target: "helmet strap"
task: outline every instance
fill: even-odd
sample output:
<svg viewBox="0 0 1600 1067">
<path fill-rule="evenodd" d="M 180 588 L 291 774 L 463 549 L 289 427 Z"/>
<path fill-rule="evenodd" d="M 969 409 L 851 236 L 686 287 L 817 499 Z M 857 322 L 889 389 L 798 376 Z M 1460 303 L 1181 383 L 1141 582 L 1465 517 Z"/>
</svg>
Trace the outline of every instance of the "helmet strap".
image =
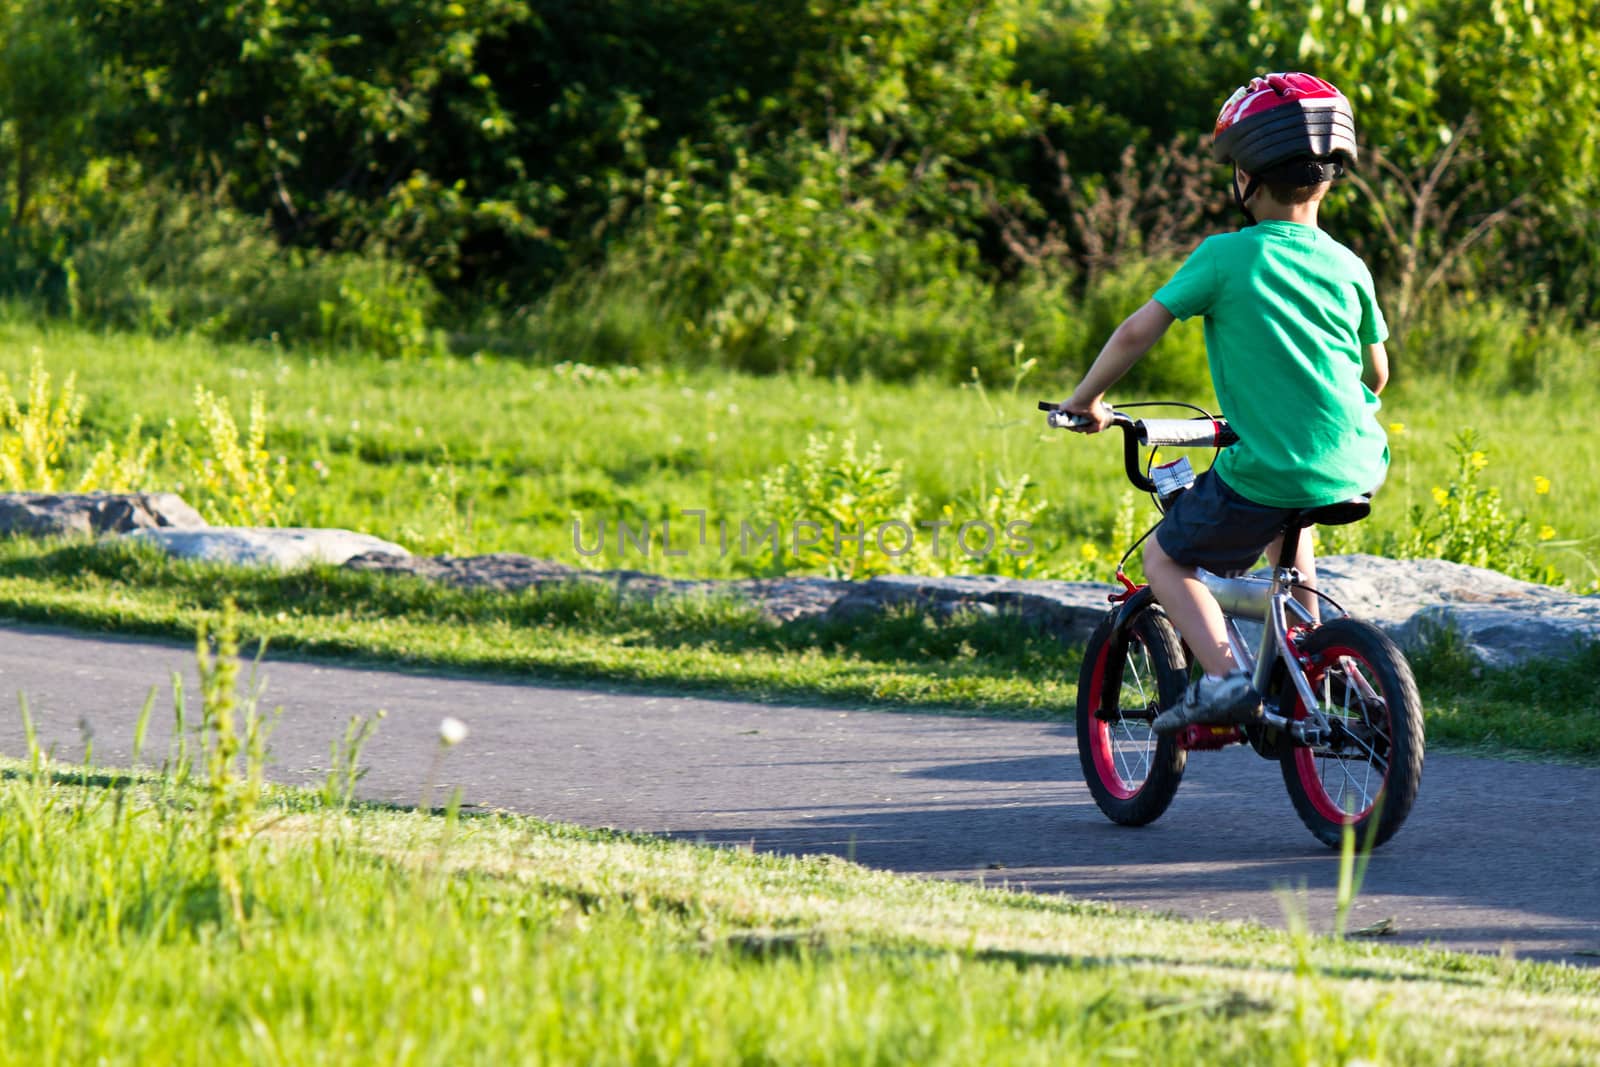
<svg viewBox="0 0 1600 1067">
<path fill-rule="evenodd" d="M 1232 183 L 1237 207 L 1245 219 L 1247 226 L 1254 225 L 1257 221 L 1252 211 L 1247 205 L 1249 200 L 1259 190 L 1261 183 L 1259 177 L 1252 175 L 1242 193 L 1238 183 L 1238 172 L 1235 168 Z"/>
</svg>

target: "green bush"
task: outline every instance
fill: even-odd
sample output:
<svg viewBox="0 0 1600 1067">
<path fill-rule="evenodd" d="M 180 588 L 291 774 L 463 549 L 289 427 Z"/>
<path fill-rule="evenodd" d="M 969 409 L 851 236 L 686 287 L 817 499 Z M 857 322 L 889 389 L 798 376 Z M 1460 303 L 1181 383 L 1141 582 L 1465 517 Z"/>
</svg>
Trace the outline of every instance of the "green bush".
<svg viewBox="0 0 1600 1067">
<path fill-rule="evenodd" d="M 389 356 L 436 351 L 442 343 L 430 323 L 439 308 L 438 296 L 429 282 L 414 270 L 378 254 L 310 252 L 279 247 L 264 220 L 251 219 L 220 203 L 158 187 L 132 188 L 76 240 L 64 234 L 58 254 L 63 281 L 59 300 L 71 317 L 158 333 L 190 329 L 215 337 L 316 343 L 367 349 Z"/>
<path fill-rule="evenodd" d="M 1575 332 L 1561 317 L 1550 312 L 1534 313 L 1495 297 L 1481 301 L 1448 301 L 1431 308 L 1407 335 L 1395 339 L 1397 369 L 1420 378 L 1440 377 L 1447 381 L 1494 389 L 1529 390 L 1572 385 L 1591 372 L 1595 337 Z"/>
<path fill-rule="evenodd" d="M 687 159 L 680 171 L 657 177 L 646 212 L 600 267 L 557 288 L 530 320 L 538 346 L 564 359 L 637 364 L 675 358 L 761 372 L 796 371 L 903 379 L 929 373 L 959 379 L 994 346 L 987 308 L 992 295 L 969 244 L 946 230 L 919 222 L 908 204 L 876 211 L 842 174 L 849 161 L 823 149 L 797 144 L 781 167 L 762 166 L 745 157 L 725 180 Z"/>
<path fill-rule="evenodd" d="M 1203 334 L 1199 320 L 1174 324 L 1154 349 L 1134 366 L 1116 388 L 1116 395 L 1127 399 L 1146 398 L 1200 401 L 1211 395 L 1210 378 Z M 1084 335 L 1082 347 L 1076 352 L 1084 371 L 1111 333 L 1126 317 L 1145 304 L 1176 270 L 1177 261 L 1135 261 L 1097 276 L 1083 296 L 1080 304 Z"/>
<path fill-rule="evenodd" d="M 687 173 L 659 178 L 648 212 L 600 266 L 559 286 L 524 318 L 521 332 L 543 357 L 592 363 L 708 363 L 760 373 L 789 372 L 904 380 L 926 375 L 961 383 L 976 370 L 985 377 L 1006 375 L 1017 344 L 1069 368 L 1086 369 L 1118 322 L 1148 300 L 1176 266 L 1171 261 L 1137 262 L 1099 274 L 1079 296 L 1070 277 L 1040 269 L 1006 281 L 987 275 L 971 245 L 950 228 L 922 218 L 906 203 L 876 211 L 863 209 L 838 157 L 800 146 L 781 175 L 746 158 L 722 186 Z M 1197 325 L 1176 326 L 1149 359 L 1131 373 L 1124 390 L 1193 400 L 1210 394 L 1203 339 Z"/>
<path fill-rule="evenodd" d="M 1476 434 L 1469 429 L 1460 432 L 1450 446 L 1456 458 L 1456 471 L 1448 486 L 1432 488 L 1432 506 L 1418 505 L 1412 509 L 1410 525 L 1403 533 L 1386 538 L 1382 554 L 1403 558 L 1439 559 L 1494 570 L 1513 577 L 1546 584 L 1559 583 L 1560 575 L 1540 555 L 1537 543 L 1555 537 L 1555 529 L 1546 526 L 1535 532 L 1528 516 L 1506 509 L 1498 489 L 1481 484 L 1480 477 L 1489 464 L 1488 452 L 1480 447 Z"/>
</svg>

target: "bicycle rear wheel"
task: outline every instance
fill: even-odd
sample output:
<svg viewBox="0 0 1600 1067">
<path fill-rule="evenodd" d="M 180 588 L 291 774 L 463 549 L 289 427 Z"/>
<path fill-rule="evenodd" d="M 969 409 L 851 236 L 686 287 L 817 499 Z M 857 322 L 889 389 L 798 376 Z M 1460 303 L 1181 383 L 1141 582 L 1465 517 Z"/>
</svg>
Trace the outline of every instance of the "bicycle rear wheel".
<svg viewBox="0 0 1600 1067">
<path fill-rule="evenodd" d="M 1077 740 L 1084 777 L 1100 810 L 1115 823 L 1136 826 L 1151 823 L 1167 809 L 1180 784 L 1187 758 L 1173 735 L 1159 737 L 1149 727 L 1157 711 L 1179 700 L 1188 679 L 1182 647 L 1171 624 L 1156 607 L 1140 612 L 1120 637 L 1113 630 L 1114 616 L 1109 616 L 1090 638 L 1080 678 L 1077 714 Z"/>
<path fill-rule="evenodd" d="M 1302 821 L 1320 841 L 1337 848 L 1347 825 L 1354 828 L 1358 844 L 1366 843 L 1370 831 L 1374 848 L 1391 838 L 1408 816 L 1420 785 L 1424 755 L 1424 737 L 1420 698 L 1409 666 L 1402 652 L 1384 633 L 1368 623 L 1339 618 L 1314 630 L 1299 647 L 1309 660 L 1307 676 L 1320 708 L 1333 730 L 1328 742 L 1312 747 L 1288 745 L 1281 755 L 1280 765 L 1288 792 Z M 1296 720 L 1309 717 L 1291 682 L 1285 683 L 1283 704 Z"/>
</svg>

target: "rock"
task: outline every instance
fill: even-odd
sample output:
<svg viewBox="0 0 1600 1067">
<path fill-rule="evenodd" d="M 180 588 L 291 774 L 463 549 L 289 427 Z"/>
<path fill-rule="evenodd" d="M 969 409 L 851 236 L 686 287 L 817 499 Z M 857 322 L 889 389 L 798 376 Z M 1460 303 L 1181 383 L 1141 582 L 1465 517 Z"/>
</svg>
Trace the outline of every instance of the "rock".
<svg viewBox="0 0 1600 1067">
<path fill-rule="evenodd" d="M 0 493 L 0 536 L 89 536 L 126 533 L 162 546 L 172 556 L 235 564 L 292 567 L 314 561 L 406 575 L 467 587 L 513 591 L 575 581 L 603 583 L 628 596 L 725 595 L 745 600 L 779 623 L 811 619 L 848 619 L 906 604 L 943 618 L 962 612 L 1015 616 L 1075 642 L 1083 641 L 1105 613 L 1114 586 L 1099 583 L 1011 579 L 992 576 L 928 577 L 897 575 L 857 581 L 804 577 L 719 581 L 674 579 L 633 570 L 588 571 L 563 563 L 507 553 L 468 557 L 413 557 L 397 543 L 338 529 L 208 527 L 198 512 L 173 493 Z M 1505 667 L 1531 659 L 1564 656 L 1600 638 L 1600 597 L 1578 596 L 1478 568 L 1434 560 L 1396 560 L 1354 554 L 1318 560 L 1320 586 L 1355 616 L 1375 622 L 1409 650 L 1420 649 L 1452 630 L 1472 658 L 1490 667 Z"/>
<path fill-rule="evenodd" d="M 179 558 L 239 565 L 271 565 L 286 568 L 317 562 L 341 565 L 353 557 L 380 554 L 406 557 L 407 550 L 396 544 L 368 535 L 340 529 L 292 528 L 211 527 L 200 530 L 146 529 L 136 531 L 129 536 L 159 545 L 170 555 Z"/>
<path fill-rule="evenodd" d="M 352 569 L 407 575 L 469 588 L 488 588 L 505 591 L 516 590 L 555 581 L 571 581 L 585 573 L 567 564 L 509 553 L 503 553 L 461 558 L 446 556 L 427 557 L 376 552 L 354 555 L 342 564 Z"/>
<path fill-rule="evenodd" d="M 354 556 L 347 567 L 407 574 L 464 586 L 514 590 L 572 581 L 602 582 L 628 595 L 722 594 L 746 599 L 774 621 L 856 618 L 906 604 L 943 618 L 965 610 L 990 615 L 1010 614 L 1054 632 L 1070 643 L 1082 642 L 1105 613 L 1115 586 L 1100 583 L 1009 579 L 992 576 L 925 577 L 898 575 L 855 581 L 803 577 L 722 581 L 673 579 L 631 570 L 586 571 L 564 564 L 507 553 L 465 558 L 439 557 Z M 1373 621 L 1410 650 L 1422 648 L 1448 627 L 1460 634 L 1467 652 L 1483 664 L 1500 668 L 1530 659 L 1561 656 L 1600 638 L 1600 600 L 1512 579 L 1492 571 L 1439 561 L 1390 559 L 1359 555 L 1327 557 L 1318 561 L 1320 586 L 1355 616 Z"/>
<path fill-rule="evenodd" d="M 1389 632 L 1401 646 L 1414 651 L 1436 640 L 1442 631 L 1454 630 L 1471 657 L 1487 666 L 1501 668 L 1531 659 L 1563 657 L 1600 638 L 1600 597 L 1579 596 L 1557 589 L 1514 579 L 1493 571 L 1437 560 L 1393 560 L 1369 556 L 1339 556 L 1318 560 L 1319 583 L 1356 617 L 1369 619 Z"/>
<path fill-rule="evenodd" d="M 38 538 L 69 535 L 89 536 L 160 528 L 191 529 L 207 527 L 205 520 L 175 493 L 0 493 L 0 536 L 26 536 Z"/>
<path fill-rule="evenodd" d="M 1110 606 L 1109 596 L 1115 587 L 1100 583 L 1045 580 L 1025 580 L 983 575 L 933 578 L 892 574 L 858 583 L 844 583 L 848 590 L 833 605 L 828 614 L 841 618 L 895 605 L 912 604 L 945 617 L 965 610 L 988 614 L 1011 614 L 1044 627 L 1072 642 L 1084 642 Z"/>
<path fill-rule="evenodd" d="M 823 616 L 856 584 L 848 581 L 810 577 L 718 581 L 673 579 L 634 570 L 587 571 L 562 563 L 509 553 L 499 553 L 470 557 L 397 557 L 390 555 L 363 555 L 350 558 L 344 565 L 353 569 L 408 575 L 469 588 L 488 588 L 512 591 L 574 581 L 606 583 L 622 593 L 652 598 L 662 595 L 720 594 L 750 600 L 768 617 L 780 622 Z"/>
<path fill-rule="evenodd" d="M 825 617 L 857 583 L 845 580 L 814 577 L 790 577 L 785 578 L 744 580 L 735 584 L 739 594 L 748 597 L 760 607 L 764 614 L 778 622 L 788 622 Z"/>
</svg>

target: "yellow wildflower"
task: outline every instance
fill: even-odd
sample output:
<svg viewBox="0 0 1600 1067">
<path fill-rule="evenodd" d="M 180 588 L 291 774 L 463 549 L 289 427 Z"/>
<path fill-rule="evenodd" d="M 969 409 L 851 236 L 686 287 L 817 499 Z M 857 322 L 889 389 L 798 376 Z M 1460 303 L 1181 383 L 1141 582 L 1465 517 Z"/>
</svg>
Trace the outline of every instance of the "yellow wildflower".
<svg viewBox="0 0 1600 1067">
<path fill-rule="evenodd" d="M 1098 559 L 1100 554 L 1098 549 L 1092 542 L 1085 542 L 1081 545 L 1079 553 L 1081 558 L 1084 562 L 1093 562 Z"/>
<path fill-rule="evenodd" d="M 1556 536 L 1556 530 L 1551 526 L 1547 524 L 1541 526 L 1537 536 L 1540 541 L 1546 541 L 1550 540 Z"/>
<path fill-rule="evenodd" d="M 1542 476 L 1535 476 L 1533 480 L 1536 494 L 1541 495 L 1545 495 L 1549 493 L 1551 488 L 1551 483 L 1549 478 Z"/>
<path fill-rule="evenodd" d="M 1447 491 L 1440 487 L 1436 486 L 1431 489 L 1432 498 L 1438 506 L 1442 508 L 1447 505 L 1449 497 Z"/>
<path fill-rule="evenodd" d="M 1488 460 L 1485 452 L 1478 450 L 1470 454 L 1470 462 L 1473 468 L 1480 470 L 1487 466 Z"/>
<path fill-rule="evenodd" d="M 1397 436 L 1405 434 L 1406 429 L 1404 423 L 1396 421 L 1389 424 L 1388 428 L 1390 433 Z"/>
</svg>

